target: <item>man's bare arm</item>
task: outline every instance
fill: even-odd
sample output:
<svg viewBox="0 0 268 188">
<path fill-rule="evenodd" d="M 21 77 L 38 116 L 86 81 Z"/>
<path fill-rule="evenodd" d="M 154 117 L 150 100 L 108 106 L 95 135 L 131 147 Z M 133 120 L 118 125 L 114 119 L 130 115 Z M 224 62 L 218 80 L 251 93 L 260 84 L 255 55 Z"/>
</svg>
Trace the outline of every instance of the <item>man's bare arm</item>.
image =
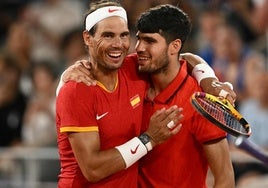
<svg viewBox="0 0 268 188">
<path fill-rule="evenodd" d="M 98 182 L 98 181 L 130 166 L 138 160 L 144 155 L 145 155 L 155 146 L 163 142 L 174 135 L 178 133 L 181 127 L 180 123 L 183 117 L 181 113 L 182 109 L 181 109 L 176 106 L 173 106 L 168 109 L 162 109 L 155 112 L 151 117 L 149 127 L 145 133 L 149 136 L 151 144 L 149 150 L 146 145 L 144 145 L 139 141 L 140 137 L 135 137 L 127 142 L 117 147 L 105 150 L 100 150 L 100 142 L 99 133 L 95 131 L 90 132 L 68 133 L 68 138 L 77 161 L 82 172 L 86 179 L 91 182 Z M 129 157 L 130 150 L 137 147 L 137 145 L 141 146 L 135 151 L 137 152 Z M 169 129 L 167 125 L 171 119 L 174 123 L 173 129 Z"/>
<path fill-rule="evenodd" d="M 236 94 L 233 90 L 232 86 L 233 85 L 228 82 L 220 82 L 216 76 L 213 70 L 207 63 L 204 59 L 197 55 L 190 53 L 184 53 L 180 55 L 180 59 L 181 58 L 187 61 L 187 63 L 188 73 L 194 76 L 201 83 L 199 83 L 204 92 L 217 96 L 225 98 L 232 104 L 234 105 L 234 103 L 236 99 Z M 201 66 L 200 65 L 204 67 L 205 70 L 206 68 L 208 72 L 208 76 L 203 79 L 199 80 L 195 74 L 200 74 L 201 70 L 196 70 L 197 66 Z"/>
<path fill-rule="evenodd" d="M 79 60 L 81 61 L 77 61 L 72 65 L 65 70 L 61 77 L 60 83 L 58 85 L 56 94 L 57 93 L 58 95 L 59 90 L 66 81 L 72 80 L 85 83 L 87 85 L 95 85 L 96 83 L 90 72 L 90 70 L 91 66 L 89 61 L 87 60 Z M 199 83 L 204 92 L 217 96 L 225 98 L 232 104 L 234 105 L 234 103 L 236 99 L 236 93 L 234 92 L 232 87 L 230 87 L 230 83 L 226 82 L 220 82 L 216 76 L 214 76 L 215 74 L 213 76 L 202 79 Z M 181 58 L 186 60 L 187 62 L 188 70 L 189 74 L 194 74 L 193 70 L 197 65 L 204 64 L 208 66 L 208 65 L 205 60 L 203 60 L 200 56 L 190 53 L 183 53 L 182 55 L 181 53 Z M 210 71 L 214 72 L 210 67 Z"/>
<path fill-rule="evenodd" d="M 228 142 L 226 138 L 223 139 L 204 144 L 203 147 L 212 173 L 214 178 L 214 183 L 213 188 L 234 188 L 235 186 L 234 174 L 232 165 L 230 157 L 229 150 Z"/>
</svg>

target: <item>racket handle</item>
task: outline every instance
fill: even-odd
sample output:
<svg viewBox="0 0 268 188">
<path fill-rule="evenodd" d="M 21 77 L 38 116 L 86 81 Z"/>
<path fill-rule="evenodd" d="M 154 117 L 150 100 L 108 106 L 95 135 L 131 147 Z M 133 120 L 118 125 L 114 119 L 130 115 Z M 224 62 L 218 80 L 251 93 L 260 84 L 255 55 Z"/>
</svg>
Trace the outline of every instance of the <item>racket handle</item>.
<svg viewBox="0 0 268 188">
<path fill-rule="evenodd" d="M 261 161 L 267 165 L 268 165 L 268 154 L 261 148 L 255 144 L 249 141 L 249 140 L 242 136 L 239 136 L 235 141 L 235 145 L 239 148 L 247 152 L 251 155 L 257 159 Z"/>
</svg>

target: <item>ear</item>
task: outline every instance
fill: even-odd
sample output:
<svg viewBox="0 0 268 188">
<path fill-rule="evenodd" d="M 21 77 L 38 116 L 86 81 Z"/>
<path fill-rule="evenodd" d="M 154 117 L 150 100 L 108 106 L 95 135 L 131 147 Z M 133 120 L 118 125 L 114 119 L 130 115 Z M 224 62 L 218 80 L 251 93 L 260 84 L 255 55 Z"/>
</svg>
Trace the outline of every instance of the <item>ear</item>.
<svg viewBox="0 0 268 188">
<path fill-rule="evenodd" d="M 91 43 L 91 38 L 89 32 L 85 30 L 83 32 L 83 36 L 84 42 L 86 46 L 90 46 L 92 42 Z"/>
<path fill-rule="evenodd" d="M 181 49 L 182 43 L 180 39 L 176 39 L 170 43 L 170 51 L 171 55 L 178 54 Z"/>
</svg>

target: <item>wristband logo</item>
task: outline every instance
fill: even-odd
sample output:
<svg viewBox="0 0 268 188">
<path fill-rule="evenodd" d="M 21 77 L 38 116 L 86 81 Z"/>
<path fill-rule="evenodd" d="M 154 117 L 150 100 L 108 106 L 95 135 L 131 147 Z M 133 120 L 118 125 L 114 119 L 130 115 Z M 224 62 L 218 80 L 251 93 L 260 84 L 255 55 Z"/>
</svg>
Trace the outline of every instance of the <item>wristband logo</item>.
<svg viewBox="0 0 268 188">
<path fill-rule="evenodd" d="M 132 154 L 135 154 L 137 151 L 140 145 L 139 143 L 134 150 L 132 149 L 130 150 Z"/>
</svg>

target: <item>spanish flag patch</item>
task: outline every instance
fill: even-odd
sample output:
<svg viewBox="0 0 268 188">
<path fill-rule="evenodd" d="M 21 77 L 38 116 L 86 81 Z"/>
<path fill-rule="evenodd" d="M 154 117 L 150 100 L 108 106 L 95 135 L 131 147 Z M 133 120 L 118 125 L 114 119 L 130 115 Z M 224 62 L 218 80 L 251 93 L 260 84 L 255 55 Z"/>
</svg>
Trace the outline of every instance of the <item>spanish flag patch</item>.
<svg viewBox="0 0 268 188">
<path fill-rule="evenodd" d="M 139 95 L 138 94 L 136 95 L 130 99 L 130 102 L 133 108 L 135 108 L 140 105 L 141 101 Z"/>
</svg>

